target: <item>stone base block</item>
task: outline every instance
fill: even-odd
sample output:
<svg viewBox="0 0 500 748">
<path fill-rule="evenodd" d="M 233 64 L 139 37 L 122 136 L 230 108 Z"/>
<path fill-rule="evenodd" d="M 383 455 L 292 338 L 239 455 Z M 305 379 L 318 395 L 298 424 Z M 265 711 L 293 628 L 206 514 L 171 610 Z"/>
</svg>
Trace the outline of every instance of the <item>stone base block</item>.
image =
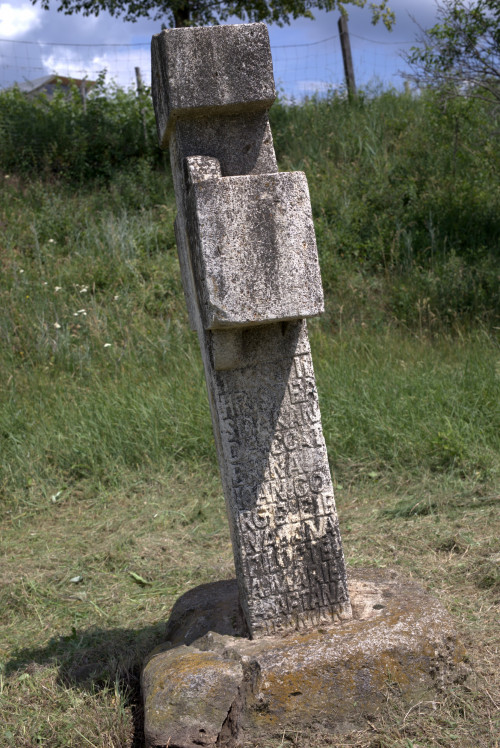
<svg viewBox="0 0 500 748">
<path fill-rule="evenodd" d="M 235 580 L 200 586 L 177 600 L 167 627 L 167 643 L 150 654 L 143 669 L 142 683 L 145 712 L 145 734 L 147 748 L 193 748 L 201 746 L 238 746 L 248 740 L 262 741 L 283 734 L 284 729 L 338 733 L 366 726 L 365 715 L 373 715 L 384 702 L 388 687 L 395 688 L 407 702 L 424 699 L 463 675 L 460 664 L 466 653 L 443 606 L 416 584 L 386 570 L 354 570 L 350 571 L 349 582 L 353 619 L 328 627 L 253 640 L 247 637 L 239 606 Z"/>
</svg>

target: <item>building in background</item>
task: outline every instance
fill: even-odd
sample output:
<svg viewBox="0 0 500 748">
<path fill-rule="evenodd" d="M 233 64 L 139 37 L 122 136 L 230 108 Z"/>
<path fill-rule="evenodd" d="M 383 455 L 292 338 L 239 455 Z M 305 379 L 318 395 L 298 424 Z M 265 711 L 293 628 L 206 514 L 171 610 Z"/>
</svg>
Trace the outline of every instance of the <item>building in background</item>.
<svg viewBox="0 0 500 748">
<path fill-rule="evenodd" d="M 57 90 L 62 90 L 64 94 L 69 94 L 72 87 L 76 87 L 80 92 L 82 98 L 86 98 L 89 91 L 97 82 L 86 79 L 80 79 L 59 75 L 54 73 L 31 80 L 26 80 L 22 82 L 16 82 L 11 88 L 16 87 L 22 92 L 31 97 L 42 93 L 46 94 L 49 99 L 52 99 Z"/>
</svg>

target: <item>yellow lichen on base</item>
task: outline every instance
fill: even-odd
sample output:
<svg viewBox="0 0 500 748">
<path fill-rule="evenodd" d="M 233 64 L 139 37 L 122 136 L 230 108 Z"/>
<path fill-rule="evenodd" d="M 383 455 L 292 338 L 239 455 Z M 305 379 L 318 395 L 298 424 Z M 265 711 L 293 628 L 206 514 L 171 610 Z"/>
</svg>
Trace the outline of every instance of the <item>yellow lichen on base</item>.
<svg viewBox="0 0 500 748">
<path fill-rule="evenodd" d="M 172 748 L 189 748 L 220 745 L 219 735 L 224 734 L 227 746 L 235 746 L 246 739 L 263 740 L 283 733 L 283 729 L 318 730 L 337 733 L 363 724 L 365 714 L 373 715 L 384 702 L 389 690 L 406 702 L 426 698 L 460 675 L 458 667 L 465 654 L 463 646 L 457 638 L 451 619 L 441 604 L 416 584 L 386 570 L 355 570 L 351 572 L 350 589 L 354 615 L 352 619 L 332 626 L 251 640 L 246 637 L 217 633 L 218 624 L 217 611 L 203 611 L 205 632 L 189 646 L 175 646 L 150 658 L 143 673 L 147 746 L 162 745 L 151 741 L 148 735 L 169 737 Z M 178 642 L 187 623 L 184 618 L 178 625 L 172 620 L 168 626 Z M 221 602 L 225 611 L 230 610 L 229 595 L 235 595 L 234 585 L 228 588 L 228 599 Z"/>
</svg>

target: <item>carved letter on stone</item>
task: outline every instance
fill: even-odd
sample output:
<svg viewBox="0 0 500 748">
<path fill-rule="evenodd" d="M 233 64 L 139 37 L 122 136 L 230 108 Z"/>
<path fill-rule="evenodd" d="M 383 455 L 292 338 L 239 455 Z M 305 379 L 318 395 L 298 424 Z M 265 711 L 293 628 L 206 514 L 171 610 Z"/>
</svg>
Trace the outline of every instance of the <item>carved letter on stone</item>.
<svg viewBox="0 0 500 748">
<path fill-rule="evenodd" d="M 305 319 L 323 312 L 323 296 L 307 181 L 303 172 L 278 173 L 268 116 L 275 92 L 268 33 L 264 23 L 166 30 L 152 38 L 152 87 L 160 144 L 170 149 L 178 213 L 175 226 L 181 271 L 191 325 L 198 333 L 204 365 L 221 476 L 229 518 L 241 604 L 252 637 L 316 626 L 351 616 L 345 569 Z"/>
</svg>

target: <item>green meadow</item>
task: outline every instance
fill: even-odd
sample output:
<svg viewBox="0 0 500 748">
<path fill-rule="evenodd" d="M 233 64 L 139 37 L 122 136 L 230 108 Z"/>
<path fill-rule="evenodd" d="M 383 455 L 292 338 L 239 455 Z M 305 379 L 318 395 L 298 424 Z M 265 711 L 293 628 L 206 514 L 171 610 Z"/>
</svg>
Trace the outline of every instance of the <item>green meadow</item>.
<svg viewBox="0 0 500 748">
<path fill-rule="evenodd" d="M 103 79 L 83 110 L 78 95 L 28 101 L 18 91 L 0 93 L 0 664 L 0 746 L 61 748 L 138 748 L 143 744 L 139 678 L 142 658 L 161 641 L 170 609 L 179 595 L 198 584 L 232 576 L 234 571 L 198 343 L 188 326 L 173 232 L 176 211 L 168 160 L 156 147 L 154 117 L 149 99 L 106 86 Z M 279 102 L 270 110 L 273 136 L 281 170 L 304 170 L 309 180 L 327 307 L 324 317 L 309 323 L 323 421 L 348 565 L 394 567 L 432 591 L 449 609 L 468 651 L 468 677 L 428 702 L 403 704 L 388 678 L 386 706 L 364 730 L 336 738 L 287 732 L 268 747 L 426 748 L 431 746 L 498 747 L 500 698 L 498 617 L 500 598 L 500 179 L 499 114 L 483 102 L 441 98 L 437 95 L 374 91 L 349 102 L 336 95 L 295 104 Z"/>
</svg>

